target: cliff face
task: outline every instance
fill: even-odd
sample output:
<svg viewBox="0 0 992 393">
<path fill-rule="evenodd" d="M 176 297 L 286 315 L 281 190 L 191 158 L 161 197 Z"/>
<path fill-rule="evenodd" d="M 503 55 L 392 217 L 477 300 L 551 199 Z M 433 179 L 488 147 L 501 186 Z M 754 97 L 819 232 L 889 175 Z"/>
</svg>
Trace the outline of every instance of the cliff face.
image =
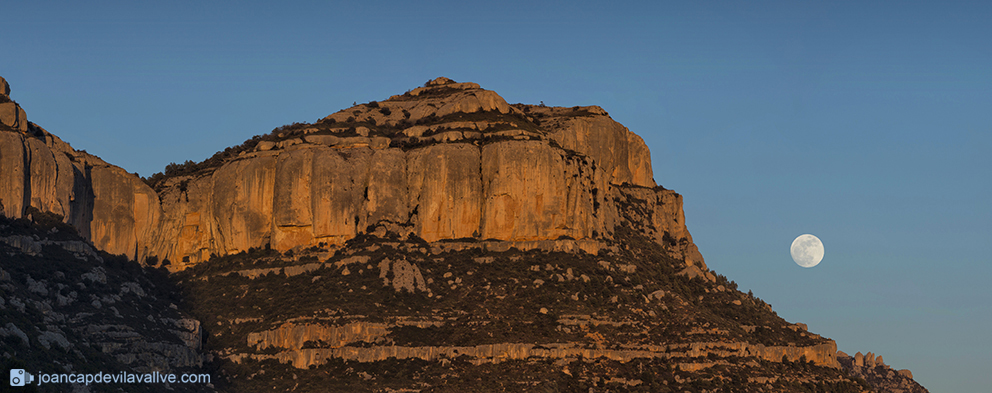
<svg viewBox="0 0 992 393">
<path fill-rule="evenodd" d="M 54 135 L 27 121 L 23 110 L 13 101 L 0 104 L 15 107 L 19 115 L 15 117 L 0 116 L 0 174 L 0 209 L 7 217 L 18 218 L 26 216 L 31 208 L 60 215 L 100 249 L 113 254 L 122 254 L 135 259 L 138 245 L 152 237 L 159 223 L 160 209 L 156 193 L 136 176 L 84 152 L 77 151 Z M 2 91 L 10 92 L 4 80 Z M 1 97 L 10 100 L 6 94 Z"/>
<path fill-rule="evenodd" d="M 160 242 L 151 241 L 145 253 L 169 260 L 178 268 L 205 260 L 212 254 L 222 255 L 268 246 L 281 250 L 324 243 L 339 245 L 382 221 L 410 225 L 418 237 L 430 242 L 448 239 L 471 238 L 516 241 L 609 238 L 618 219 L 617 207 L 608 199 L 619 183 L 653 187 L 648 149 L 640 138 L 609 118 L 600 108 L 588 108 L 580 115 L 573 110 L 533 107 L 533 115 L 549 119 L 543 128 L 533 126 L 522 109 L 509 106 L 501 97 L 476 85 L 438 80 L 430 85 L 373 105 L 365 104 L 328 116 L 325 130 L 314 127 L 284 137 L 279 143 L 263 142 L 216 168 L 186 177 L 169 179 L 160 194 L 163 213 Z M 451 118 L 476 115 L 468 120 Z"/>
<path fill-rule="evenodd" d="M 178 270 L 211 257 L 266 247 L 282 250 L 325 244 L 339 245 L 383 221 L 405 225 L 425 241 L 466 238 L 524 241 L 572 239 L 609 239 L 620 217 L 615 200 L 621 183 L 645 187 L 642 193 L 666 208 L 663 214 L 681 215 L 681 204 L 654 190 L 649 152 L 644 142 L 597 107 L 555 108 L 507 104 L 500 96 L 470 83 L 454 83 L 441 77 L 429 85 L 379 103 L 361 105 L 333 114 L 318 124 L 255 145 L 218 165 L 189 175 L 168 178 L 157 194 L 137 177 L 84 152 L 80 152 L 28 121 L 14 101 L 5 103 L 16 116 L 3 116 L 6 132 L 0 132 L 0 200 L 8 217 L 22 217 L 30 208 L 60 214 L 102 250 L 143 260 L 149 257 L 171 261 L 170 269 Z M 688 236 L 683 220 L 675 220 L 678 227 L 667 231 L 680 238 Z"/>
</svg>

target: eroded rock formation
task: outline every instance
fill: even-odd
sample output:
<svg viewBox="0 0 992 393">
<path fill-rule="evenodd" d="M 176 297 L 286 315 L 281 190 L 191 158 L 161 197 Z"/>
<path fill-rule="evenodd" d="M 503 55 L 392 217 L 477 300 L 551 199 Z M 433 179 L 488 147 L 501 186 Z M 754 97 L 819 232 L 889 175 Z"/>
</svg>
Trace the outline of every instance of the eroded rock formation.
<svg viewBox="0 0 992 393">
<path fill-rule="evenodd" d="M 896 370 L 885 364 L 881 356 L 877 356 L 871 352 L 864 354 L 857 352 L 853 357 L 843 352 L 838 351 L 836 355 L 840 365 L 851 374 L 867 381 L 879 391 L 897 393 L 925 393 L 929 391 L 913 379 L 913 373 L 907 369 Z"/>
<path fill-rule="evenodd" d="M 138 177 L 85 152 L 75 150 L 62 140 L 27 120 L 22 109 L 11 101 L 0 105 L 14 106 L 19 114 L 15 117 L 0 116 L 0 201 L 5 216 L 17 218 L 27 215 L 31 209 L 58 214 L 68 223 L 77 228 L 81 235 L 91 240 L 100 249 L 113 254 L 122 254 L 132 258 L 138 257 L 138 248 L 156 233 L 161 211 L 156 193 Z"/>
<path fill-rule="evenodd" d="M 340 244 L 382 221 L 412 224 L 416 235 L 427 241 L 466 238 L 520 241 L 609 238 L 618 219 L 617 207 L 610 199 L 622 183 L 645 187 L 644 195 L 653 193 L 648 149 L 638 137 L 611 119 L 601 109 L 591 108 L 582 113 L 534 107 L 533 112 L 549 119 L 545 128 L 534 129 L 519 108 L 509 106 L 501 97 L 474 84 L 456 84 L 440 79 L 429 85 L 379 103 L 361 105 L 327 117 L 329 124 L 344 124 L 323 134 L 314 128 L 304 130 L 302 138 L 289 138 L 277 143 L 261 143 L 218 168 L 187 177 L 170 179 L 161 194 L 163 215 L 160 239 L 181 239 L 177 242 L 151 243 L 148 252 L 181 265 L 202 261 L 212 254 L 222 255 L 268 245 L 279 250 L 322 244 Z M 365 124 L 397 128 L 393 134 L 369 135 L 384 130 L 350 126 L 358 118 Z M 666 206 L 660 213 L 681 215 L 681 205 Z M 682 225 L 667 232 L 680 239 L 687 233 Z M 448 120 L 444 117 L 471 115 L 474 121 Z M 669 197 L 650 197 L 662 203 L 678 203 Z"/>
<path fill-rule="evenodd" d="M 324 122 L 274 141 L 263 141 L 216 166 L 192 174 L 166 179 L 156 193 L 137 177 L 84 152 L 80 152 L 28 121 L 14 101 L 6 103 L 16 115 L 1 117 L 8 128 L 0 134 L 0 197 L 7 216 L 20 217 L 31 208 L 60 214 L 100 249 L 143 261 L 150 257 L 171 262 L 170 269 L 177 270 L 219 255 L 267 247 L 283 250 L 322 244 L 339 245 L 383 221 L 413 226 L 415 235 L 429 242 L 465 238 L 523 241 L 569 239 L 609 239 L 621 216 L 616 200 L 627 194 L 653 202 L 653 221 L 644 225 L 660 241 L 674 239 L 691 263 L 703 264 L 685 228 L 679 195 L 655 188 L 648 149 L 643 141 L 597 107 L 556 108 L 507 104 L 501 97 L 472 83 L 455 83 L 441 77 L 426 86 L 379 103 L 360 105 L 328 116 Z"/>
</svg>

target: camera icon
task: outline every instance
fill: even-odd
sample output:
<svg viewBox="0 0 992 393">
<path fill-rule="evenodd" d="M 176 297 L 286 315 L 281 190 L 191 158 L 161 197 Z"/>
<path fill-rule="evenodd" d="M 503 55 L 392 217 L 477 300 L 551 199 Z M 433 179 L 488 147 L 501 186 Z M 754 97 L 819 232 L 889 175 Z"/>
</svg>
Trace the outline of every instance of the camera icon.
<svg viewBox="0 0 992 393">
<path fill-rule="evenodd" d="M 10 386 L 25 386 L 26 384 L 30 385 L 34 381 L 34 377 L 23 369 L 10 369 Z"/>
</svg>

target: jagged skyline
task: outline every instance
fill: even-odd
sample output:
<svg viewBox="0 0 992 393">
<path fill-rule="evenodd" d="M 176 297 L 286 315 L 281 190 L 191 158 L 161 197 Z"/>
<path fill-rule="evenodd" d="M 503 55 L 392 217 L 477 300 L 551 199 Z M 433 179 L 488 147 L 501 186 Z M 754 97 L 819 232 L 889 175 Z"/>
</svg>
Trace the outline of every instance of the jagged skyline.
<svg viewBox="0 0 992 393">
<path fill-rule="evenodd" d="M 10 4 L 11 36 L 0 48 L 12 55 L 0 60 L 0 72 L 12 85 L 12 96 L 29 112 L 27 117 L 75 146 L 146 177 L 170 162 L 205 159 L 214 152 L 293 121 L 312 121 L 358 102 L 382 99 L 441 75 L 496 91 L 509 101 L 560 106 L 599 105 L 645 139 L 652 152 L 656 182 L 685 195 L 688 225 L 710 267 L 754 291 L 788 320 L 808 323 L 811 329 L 837 340 L 844 352 L 876 352 L 896 367 L 912 369 L 922 384 L 936 391 L 970 391 L 990 384 L 979 367 L 992 361 L 976 349 L 989 317 L 988 256 L 989 135 L 989 52 L 981 52 L 989 8 L 909 6 L 894 10 L 849 4 L 819 5 L 780 4 L 775 8 L 751 9 L 736 5 L 672 6 L 648 9 L 593 6 L 564 10 L 542 5 L 503 4 L 489 9 L 450 4 L 417 10 L 394 4 L 379 8 L 254 5 L 242 11 L 207 5 L 193 13 L 181 6 L 143 7 L 124 5 L 45 7 Z M 822 264 L 811 271 L 796 270 L 788 256 L 788 242 L 807 231 L 821 237 L 828 250 Z"/>
</svg>

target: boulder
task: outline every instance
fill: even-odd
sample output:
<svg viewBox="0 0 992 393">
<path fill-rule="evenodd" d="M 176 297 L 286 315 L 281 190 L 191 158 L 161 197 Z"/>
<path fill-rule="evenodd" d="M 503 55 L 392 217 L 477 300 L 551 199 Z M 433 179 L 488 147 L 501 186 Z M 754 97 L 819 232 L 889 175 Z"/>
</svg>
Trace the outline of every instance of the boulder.
<svg viewBox="0 0 992 393">
<path fill-rule="evenodd" d="M 328 146 L 332 146 L 337 144 L 340 142 L 340 138 L 336 136 L 332 135 L 306 135 L 303 139 L 308 143 L 314 144 L 318 144 Z"/>
<path fill-rule="evenodd" d="M 452 80 L 449 78 L 443 77 L 439 77 L 434 79 L 427 82 L 425 86 L 437 86 L 441 85 L 452 84 L 456 82 Z"/>
<path fill-rule="evenodd" d="M 261 151 L 267 151 L 272 149 L 276 146 L 276 142 L 266 141 L 260 141 L 256 146 L 256 150 Z"/>
<path fill-rule="evenodd" d="M 0 104 L 0 122 L 10 127 L 23 132 L 27 132 L 28 123 L 25 112 L 16 102 L 5 102 Z"/>
</svg>

